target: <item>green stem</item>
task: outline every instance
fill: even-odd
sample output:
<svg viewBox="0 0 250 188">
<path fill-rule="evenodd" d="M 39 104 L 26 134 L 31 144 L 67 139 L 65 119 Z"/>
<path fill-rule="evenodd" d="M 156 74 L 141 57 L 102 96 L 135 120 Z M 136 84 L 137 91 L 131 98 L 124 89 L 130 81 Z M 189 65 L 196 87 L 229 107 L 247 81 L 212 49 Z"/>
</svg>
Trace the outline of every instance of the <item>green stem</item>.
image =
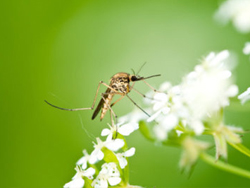
<svg viewBox="0 0 250 188">
<path fill-rule="evenodd" d="M 230 172 L 237 175 L 248 178 L 250 179 L 250 172 L 246 170 L 240 168 L 226 163 L 218 160 L 219 161 L 215 161 L 214 157 L 211 156 L 205 153 L 202 153 L 200 156 L 201 159 L 205 162 L 215 167 L 225 171 Z"/>
<path fill-rule="evenodd" d="M 234 144 L 229 142 L 230 145 L 242 153 L 248 156 L 249 158 L 250 156 L 250 150 L 243 145 L 241 144 Z"/>
</svg>

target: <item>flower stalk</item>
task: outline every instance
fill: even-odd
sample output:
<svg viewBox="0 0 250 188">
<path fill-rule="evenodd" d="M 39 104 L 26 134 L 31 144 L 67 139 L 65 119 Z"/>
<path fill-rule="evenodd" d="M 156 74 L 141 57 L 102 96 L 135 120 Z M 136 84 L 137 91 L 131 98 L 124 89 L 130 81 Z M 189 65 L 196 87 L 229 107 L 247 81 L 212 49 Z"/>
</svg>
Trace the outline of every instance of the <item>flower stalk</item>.
<svg viewBox="0 0 250 188">
<path fill-rule="evenodd" d="M 225 162 L 223 162 L 219 160 L 215 160 L 214 157 L 211 156 L 205 153 L 201 153 L 200 156 L 200 160 L 201 158 L 204 162 L 208 163 L 208 164 L 225 171 L 235 174 L 239 176 L 245 177 L 250 179 L 250 171 L 245 170 L 235 166 L 229 164 Z"/>
</svg>

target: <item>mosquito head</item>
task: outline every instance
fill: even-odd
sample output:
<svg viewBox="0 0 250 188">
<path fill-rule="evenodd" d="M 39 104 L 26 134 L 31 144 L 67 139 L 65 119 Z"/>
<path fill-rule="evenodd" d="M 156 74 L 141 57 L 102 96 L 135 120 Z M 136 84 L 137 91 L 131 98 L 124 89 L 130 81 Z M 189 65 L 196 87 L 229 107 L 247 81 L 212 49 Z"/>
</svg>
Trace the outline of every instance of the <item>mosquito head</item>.
<svg viewBox="0 0 250 188">
<path fill-rule="evenodd" d="M 156 74 L 158 75 L 154 75 L 146 77 L 142 77 L 138 75 L 137 76 L 135 75 L 131 75 L 129 76 L 129 80 L 132 82 L 143 80 L 154 77 L 160 76 L 160 74 Z"/>
</svg>

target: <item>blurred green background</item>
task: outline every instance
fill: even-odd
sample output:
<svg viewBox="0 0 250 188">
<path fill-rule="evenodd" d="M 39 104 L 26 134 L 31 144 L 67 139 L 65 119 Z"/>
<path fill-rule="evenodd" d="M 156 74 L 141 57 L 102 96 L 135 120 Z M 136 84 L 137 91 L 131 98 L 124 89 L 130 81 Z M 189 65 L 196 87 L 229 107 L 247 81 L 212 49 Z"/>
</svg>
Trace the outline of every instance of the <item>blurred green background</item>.
<svg viewBox="0 0 250 188">
<path fill-rule="evenodd" d="M 0 56 L 1 60 L 1 95 L 0 99 L 1 109 L 1 180 L 0 187 L 61 187 L 72 178 L 76 161 L 81 157 L 84 147 L 91 153 L 93 145 L 94 137 L 100 136 L 101 131 L 109 120 L 108 115 L 101 123 L 98 119 L 91 121 L 92 111 L 71 112 L 58 110 L 45 104 L 44 99 L 59 106 L 68 108 L 85 107 L 91 106 L 99 80 L 107 82 L 112 75 L 121 71 L 132 73 L 131 69 L 138 70 L 143 63 L 147 62 L 140 74 L 146 76 L 159 73 L 163 76 L 149 80 L 150 84 L 157 87 L 164 81 L 170 81 L 174 84 L 178 84 L 183 76 L 191 70 L 199 61 L 203 57 L 211 51 L 232 50 L 238 55 L 238 65 L 234 73 L 238 85 L 241 92 L 250 86 L 250 66 L 249 57 L 242 54 L 242 49 L 246 41 L 250 39 L 249 34 L 240 34 L 230 24 L 224 27 L 219 26 L 213 19 L 213 15 L 219 4 L 219 0 L 155 0 L 110 0 L 106 1 L 60 0 L 11 0 L 1 2 L 0 8 L 1 26 L 0 34 L 1 48 Z M 156 146 L 145 138 L 137 131 L 127 138 L 129 146 L 136 146 L 136 155 L 130 158 L 130 183 L 147 187 L 250 187 L 250 181 L 246 179 L 219 170 L 199 161 L 191 177 L 181 173 L 178 167 L 181 149 L 175 148 Z M 241 110 L 237 108 L 227 108 L 226 113 L 226 123 L 233 125 L 238 125 L 249 129 L 250 116 L 249 111 Z M 245 168 L 250 170 L 250 159 L 229 147 L 229 163 Z M 113 108 L 120 117 L 130 111 L 135 107 L 125 99 Z M 250 147 L 250 135 L 246 134 L 243 138 L 245 146 Z M 138 83 L 137 88 L 144 92 L 150 90 L 142 83 Z M 131 95 L 140 105 L 141 101 L 140 96 Z"/>
</svg>

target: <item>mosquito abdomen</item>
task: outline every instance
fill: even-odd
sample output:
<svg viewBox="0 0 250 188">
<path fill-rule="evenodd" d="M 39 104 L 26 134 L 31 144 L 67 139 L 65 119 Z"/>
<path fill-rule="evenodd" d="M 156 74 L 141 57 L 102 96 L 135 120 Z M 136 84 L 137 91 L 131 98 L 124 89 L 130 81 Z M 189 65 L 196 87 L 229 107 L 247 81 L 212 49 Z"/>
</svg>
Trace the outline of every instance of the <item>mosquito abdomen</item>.
<svg viewBox="0 0 250 188">
<path fill-rule="evenodd" d="M 101 113 L 100 119 L 101 121 L 104 117 L 106 113 L 110 107 L 111 102 L 114 95 L 115 94 L 110 94 L 112 93 L 108 94 L 108 95 L 105 99 L 103 105 L 103 107 Z"/>
</svg>

